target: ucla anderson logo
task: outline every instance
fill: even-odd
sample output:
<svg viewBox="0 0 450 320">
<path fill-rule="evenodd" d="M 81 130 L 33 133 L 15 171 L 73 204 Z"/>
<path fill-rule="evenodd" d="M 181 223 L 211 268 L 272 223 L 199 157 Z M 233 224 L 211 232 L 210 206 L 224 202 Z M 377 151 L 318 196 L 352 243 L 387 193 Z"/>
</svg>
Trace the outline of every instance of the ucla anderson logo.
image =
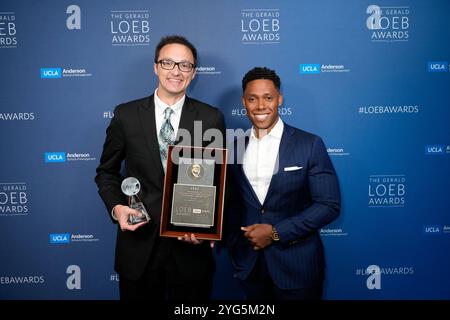
<svg viewBox="0 0 450 320">
<path fill-rule="evenodd" d="M 61 68 L 41 68 L 40 71 L 40 75 L 41 79 L 46 79 L 61 78 L 62 76 L 62 72 Z"/>
<path fill-rule="evenodd" d="M 90 72 L 85 68 L 61 68 L 57 67 L 59 68 L 41 68 L 40 71 L 40 78 L 43 79 L 53 79 L 65 77 L 88 77 L 92 76 L 92 73 L 88 73 Z"/>
<path fill-rule="evenodd" d="M 424 225 L 423 228 L 423 233 L 429 235 L 433 235 L 440 234 L 441 230 L 441 226 L 437 225 Z"/>
<path fill-rule="evenodd" d="M 53 244 L 63 244 L 70 243 L 71 234 L 51 234 L 49 235 L 50 239 L 50 243 Z"/>
<path fill-rule="evenodd" d="M 330 73 L 343 73 L 350 72 L 350 69 L 346 66 L 342 64 L 300 64 L 300 74 L 309 74 Z"/>
<path fill-rule="evenodd" d="M 321 72 L 321 64 L 300 64 L 300 74 L 317 74 Z"/>
<path fill-rule="evenodd" d="M 66 156 L 65 152 L 46 152 L 44 156 L 45 156 L 45 162 L 47 163 L 62 162 L 66 162 Z"/>
<path fill-rule="evenodd" d="M 444 145 L 429 145 L 425 146 L 425 154 L 428 155 L 440 155 L 445 154 L 446 146 Z"/>
<path fill-rule="evenodd" d="M 447 72 L 449 69 L 449 65 L 448 61 L 436 61 L 434 62 L 428 62 L 427 72 Z"/>
</svg>

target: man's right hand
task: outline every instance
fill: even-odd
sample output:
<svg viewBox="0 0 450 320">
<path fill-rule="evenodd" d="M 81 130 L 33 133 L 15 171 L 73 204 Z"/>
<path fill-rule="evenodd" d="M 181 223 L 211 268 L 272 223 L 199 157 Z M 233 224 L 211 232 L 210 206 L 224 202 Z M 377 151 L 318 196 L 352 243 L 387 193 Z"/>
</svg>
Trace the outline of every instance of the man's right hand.
<svg viewBox="0 0 450 320">
<path fill-rule="evenodd" d="M 128 216 L 131 215 L 140 216 L 141 214 L 140 212 L 127 206 L 122 205 L 118 205 L 114 207 L 114 213 L 116 217 L 122 231 L 134 231 L 138 228 L 147 223 L 149 222 L 147 221 L 141 222 L 137 224 L 131 225 L 128 222 Z"/>
</svg>

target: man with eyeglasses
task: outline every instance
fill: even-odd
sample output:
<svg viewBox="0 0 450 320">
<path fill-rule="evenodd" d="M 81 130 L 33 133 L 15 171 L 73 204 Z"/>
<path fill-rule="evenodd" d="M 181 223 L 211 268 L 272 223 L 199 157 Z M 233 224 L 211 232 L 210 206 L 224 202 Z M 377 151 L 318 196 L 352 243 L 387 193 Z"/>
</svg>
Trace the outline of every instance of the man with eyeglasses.
<svg viewBox="0 0 450 320">
<path fill-rule="evenodd" d="M 224 147 L 224 140 L 211 143 L 194 137 L 194 121 L 201 121 L 202 134 L 209 129 L 219 129 L 224 135 L 225 129 L 223 115 L 218 109 L 199 101 L 186 96 L 186 90 L 194 77 L 197 60 L 197 50 L 186 38 L 175 35 L 162 38 L 155 49 L 154 71 L 159 81 L 158 86 L 151 96 L 119 105 L 115 109 L 113 118 L 107 130 L 103 151 L 95 180 L 98 186 L 99 193 L 113 219 L 118 225 L 115 258 L 115 269 L 119 275 L 120 298 L 124 300 L 162 300 L 166 299 L 184 301 L 208 299 L 211 292 L 213 272 L 215 267 L 210 243 L 197 240 L 193 234 L 178 238 L 164 238 L 159 236 L 159 229 L 168 146 L 180 142 L 177 136 L 181 129 L 190 133 L 192 145 L 198 141 L 202 141 L 200 146 Z M 141 185 L 141 198 L 151 218 L 150 222 L 142 222 L 135 224 L 128 224 L 129 215 L 139 216 L 140 212 L 128 207 L 126 197 L 121 191 L 121 183 L 126 176 L 137 178 Z M 123 161 L 125 172 L 120 172 Z"/>
</svg>

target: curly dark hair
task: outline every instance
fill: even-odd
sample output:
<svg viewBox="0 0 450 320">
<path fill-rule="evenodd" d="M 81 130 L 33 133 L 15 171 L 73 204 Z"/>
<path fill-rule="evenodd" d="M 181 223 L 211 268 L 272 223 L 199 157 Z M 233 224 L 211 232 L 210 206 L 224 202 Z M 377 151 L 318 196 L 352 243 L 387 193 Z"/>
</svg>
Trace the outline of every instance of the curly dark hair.
<svg viewBox="0 0 450 320">
<path fill-rule="evenodd" d="M 242 80 L 242 86 L 243 92 L 244 92 L 249 82 L 254 80 L 263 79 L 271 80 L 274 84 L 277 89 L 280 90 L 281 82 L 280 78 L 279 77 L 276 73 L 275 71 L 265 67 L 255 67 L 246 73 Z"/>
</svg>

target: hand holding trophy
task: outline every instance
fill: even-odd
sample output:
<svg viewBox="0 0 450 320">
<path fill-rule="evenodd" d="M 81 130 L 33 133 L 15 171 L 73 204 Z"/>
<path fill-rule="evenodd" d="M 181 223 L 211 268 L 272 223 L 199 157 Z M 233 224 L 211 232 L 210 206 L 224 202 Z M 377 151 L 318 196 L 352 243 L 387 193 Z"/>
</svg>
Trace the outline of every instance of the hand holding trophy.
<svg viewBox="0 0 450 320">
<path fill-rule="evenodd" d="M 128 222 L 131 226 L 142 222 L 150 221 L 151 219 L 144 205 L 138 196 L 140 189 L 140 184 L 139 180 L 133 177 L 129 177 L 124 179 L 121 185 L 122 192 L 128 196 L 128 206 L 131 208 L 141 212 L 141 216 L 129 215 L 128 218 Z"/>
</svg>

